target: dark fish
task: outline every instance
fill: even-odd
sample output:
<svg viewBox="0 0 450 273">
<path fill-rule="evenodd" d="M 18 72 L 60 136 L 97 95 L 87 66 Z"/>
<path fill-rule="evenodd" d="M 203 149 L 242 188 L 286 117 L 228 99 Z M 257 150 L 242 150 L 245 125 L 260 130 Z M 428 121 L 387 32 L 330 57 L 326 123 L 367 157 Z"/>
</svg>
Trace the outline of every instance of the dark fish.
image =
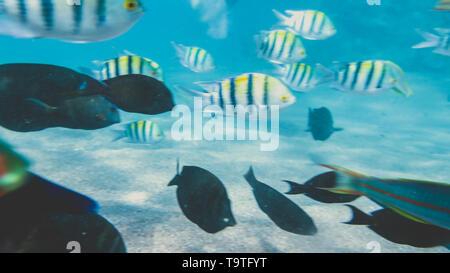
<svg viewBox="0 0 450 273">
<path fill-rule="evenodd" d="M 26 99 L 21 103 L 15 104 L 15 108 L 12 109 L 7 106 L 3 107 L 0 111 L 2 115 L 0 119 L 0 125 L 8 129 L 21 132 L 37 131 L 53 127 L 63 127 L 67 128 L 91 130 L 103 128 L 120 122 L 120 115 L 116 107 L 113 105 L 101 95 L 96 95 L 92 96 L 84 96 L 68 99 L 62 102 L 60 106 L 51 106 L 43 102 L 36 99 Z"/>
<path fill-rule="evenodd" d="M 168 88 L 160 81 L 151 77 L 143 75 L 125 75 L 103 81 L 110 87 L 105 96 L 114 104 L 125 111 L 153 115 L 164 113 L 172 110 L 174 106 L 172 95 Z"/>
<path fill-rule="evenodd" d="M 50 182 L 32 173 L 28 173 L 25 185 L 16 190 L 5 195 L 0 198 L 0 216 L 2 220 L 0 227 L 0 252 L 51 252 L 68 253 L 67 244 L 72 241 L 80 242 L 82 252 L 121 252 L 125 251 L 124 245 L 120 235 L 114 227 L 96 213 L 98 206 L 96 202 L 90 198 Z"/>
<path fill-rule="evenodd" d="M 327 190 L 321 189 L 321 186 L 325 188 L 331 186 L 326 182 L 335 180 L 336 172 L 328 172 L 314 177 L 306 182 L 302 185 L 292 181 L 282 180 L 290 185 L 290 190 L 285 194 L 304 194 L 310 198 L 323 203 L 344 203 L 351 202 L 355 200 L 361 196 L 357 195 L 347 194 L 334 193 Z"/>
<path fill-rule="evenodd" d="M 227 227 L 237 225 L 231 210 L 231 203 L 229 199 L 225 188 L 223 184 L 218 178 L 208 171 L 198 167 L 192 166 L 184 166 L 181 173 L 178 173 L 167 186 L 177 185 L 177 196 L 179 205 L 186 217 L 205 231 L 209 233 L 215 233 L 221 231 Z"/>
<path fill-rule="evenodd" d="M 334 132 L 344 130 L 341 128 L 334 128 L 332 115 L 328 108 L 322 107 L 323 108 L 313 109 L 309 108 L 308 124 L 308 128 L 307 132 L 311 132 L 314 140 L 324 141 L 328 139 Z"/>
<path fill-rule="evenodd" d="M 21 101 L 17 99 L 33 98 L 53 106 L 57 106 L 67 99 L 83 96 L 87 96 L 99 94 L 104 94 L 108 87 L 104 84 L 88 76 L 67 68 L 58 66 L 42 64 L 6 64 L 0 66 L 0 99 L 3 100 Z"/>
<path fill-rule="evenodd" d="M 352 225 L 366 225 L 370 229 L 379 235 L 388 240 L 395 243 L 408 245 L 421 248 L 426 248 L 440 246 L 444 246 L 448 247 L 450 244 L 450 230 L 429 224 L 420 223 L 409 219 L 387 208 L 378 210 L 368 215 L 352 205 L 347 205 L 352 211 L 353 215 L 353 219 L 345 224 Z"/>
<path fill-rule="evenodd" d="M 261 210 L 269 216 L 269 217 L 277 226 L 286 231 L 302 235 L 313 235 L 317 233 L 317 229 L 312 219 L 309 215 L 293 202 L 277 191 L 269 186 L 257 180 L 251 167 L 247 174 L 243 175 L 252 188 L 256 200 Z"/>
</svg>

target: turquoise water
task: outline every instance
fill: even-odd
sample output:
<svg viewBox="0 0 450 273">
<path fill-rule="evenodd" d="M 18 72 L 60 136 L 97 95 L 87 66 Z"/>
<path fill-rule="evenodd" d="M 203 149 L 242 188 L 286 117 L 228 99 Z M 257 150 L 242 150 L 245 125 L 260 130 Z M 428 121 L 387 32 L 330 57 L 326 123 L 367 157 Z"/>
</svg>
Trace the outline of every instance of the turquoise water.
<svg viewBox="0 0 450 273">
<path fill-rule="evenodd" d="M 450 13 L 431 11 L 436 1 L 381 0 L 381 6 L 369 6 L 365 0 L 266 1 L 240 0 L 226 11 L 229 23 L 226 39 L 217 39 L 208 35 L 208 22 L 201 22 L 199 12 L 192 9 L 187 0 L 143 1 L 147 10 L 144 16 L 129 32 L 109 41 L 85 44 L 75 44 L 49 39 L 18 39 L 0 36 L 1 63 L 26 62 L 53 64 L 72 68 L 93 67 L 92 61 L 110 59 L 126 50 L 156 60 L 164 69 L 165 81 L 180 104 L 186 103 L 176 90 L 175 85 L 193 86 L 191 82 L 215 80 L 247 72 L 273 73 L 273 65 L 258 57 L 254 37 L 259 31 L 270 29 L 277 21 L 271 9 L 317 9 L 327 13 L 337 28 L 337 35 L 322 41 L 304 41 L 308 56 L 304 61 L 313 64 L 318 62 L 330 68 L 334 61 L 357 61 L 375 59 L 391 60 L 403 68 L 414 95 L 407 99 L 390 91 L 377 96 L 362 96 L 339 92 L 324 85 L 306 93 L 294 92 L 298 101 L 280 114 L 280 148 L 272 152 L 262 152 L 258 142 L 214 141 L 173 141 L 169 136 L 174 119 L 168 113 L 152 117 L 122 112 L 122 122 L 150 119 L 158 123 L 168 137 L 165 141 L 153 146 L 114 142 L 113 128 L 88 131 L 55 128 L 33 133 L 17 133 L 0 128 L 0 136 L 33 162 L 32 171 L 89 196 L 98 201 L 102 207 L 100 211 L 122 233 L 129 252 L 368 252 L 367 244 L 374 241 L 380 244 L 381 252 L 448 252 L 443 247 L 421 249 L 389 242 L 363 226 L 348 226 L 340 223 L 351 219 L 350 211 L 342 205 L 325 205 L 302 196 L 290 197 L 314 219 L 319 231 L 315 236 L 301 236 L 281 231 L 258 209 L 250 188 L 242 176 L 251 164 L 255 167 L 256 177 L 282 192 L 288 190 L 281 180 L 286 179 L 302 182 L 327 170 L 312 163 L 310 154 L 320 155 L 328 161 L 365 174 L 383 177 L 399 177 L 449 182 L 450 160 L 450 103 L 447 97 L 450 93 L 450 57 L 433 53 L 431 49 L 411 49 L 423 39 L 415 30 L 431 31 L 435 28 L 450 28 Z M 185 165 L 201 166 L 218 176 L 227 188 L 238 225 L 213 235 L 205 233 L 184 217 L 176 203 L 175 189 L 166 187 L 175 174 L 177 157 Z M 170 41 L 207 48 L 214 58 L 217 70 L 198 75 L 181 66 Z M 325 142 L 317 142 L 306 132 L 308 107 L 316 108 L 324 106 L 332 111 L 336 126 L 345 128 Z M 366 212 L 377 210 L 379 206 L 363 197 L 353 203 Z"/>
</svg>

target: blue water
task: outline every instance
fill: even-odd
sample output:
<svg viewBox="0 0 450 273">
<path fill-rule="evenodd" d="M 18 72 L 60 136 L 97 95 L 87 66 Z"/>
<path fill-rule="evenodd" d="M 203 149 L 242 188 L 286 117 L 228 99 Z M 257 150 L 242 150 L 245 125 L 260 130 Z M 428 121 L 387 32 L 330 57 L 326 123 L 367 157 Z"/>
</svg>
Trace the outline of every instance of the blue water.
<svg viewBox="0 0 450 273">
<path fill-rule="evenodd" d="M 214 39 L 207 34 L 208 24 L 199 20 L 201 14 L 191 8 L 187 0 L 143 1 L 148 12 L 128 33 L 109 41 L 86 44 L 75 44 L 49 39 L 29 40 L 0 36 L 1 63 L 26 62 L 60 65 L 75 69 L 86 66 L 94 68 L 92 61 L 109 59 L 117 56 L 124 50 L 153 59 L 163 67 L 166 83 L 173 91 L 178 103 L 184 103 L 173 88 L 176 84 L 188 85 L 199 80 L 215 80 L 245 72 L 272 73 L 273 65 L 258 57 L 254 37 L 259 31 L 270 29 L 277 21 L 271 10 L 317 9 L 326 13 L 333 21 L 338 31 L 336 35 L 324 41 L 304 41 L 308 56 L 304 61 L 312 64 L 319 62 L 329 67 L 333 61 L 356 61 L 374 59 L 390 60 L 402 67 L 415 94 L 408 99 L 389 92 L 373 97 L 341 93 L 326 87 L 319 87 L 306 94 L 295 93 L 298 102 L 280 115 L 280 148 L 273 152 L 260 152 L 258 142 L 175 142 L 170 140 L 153 147 L 111 142 L 112 128 L 93 131 L 83 131 L 55 128 L 33 133 L 16 133 L 0 128 L 0 135 L 33 162 L 32 170 L 47 178 L 97 199 L 102 208 L 100 212 L 121 231 L 130 252 L 368 252 L 366 245 L 373 241 L 380 243 L 382 252 L 445 252 L 445 248 L 422 249 L 391 243 L 364 227 L 342 225 L 351 217 L 348 209 L 340 205 L 324 205 L 302 196 L 295 196 L 291 198 L 313 217 L 320 231 L 316 236 L 308 237 L 290 234 L 277 228 L 257 207 L 250 189 L 242 177 L 250 165 L 254 165 L 257 178 L 281 191 L 287 190 L 281 179 L 290 179 L 301 182 L 326 170 L 311 163 L 310 154 L 318 154 L 329 161 L 366 174 L 384 177 L 401 177 L 450 182 L 450 103 L 446 100 L 450 92 L 450 57 L 432 53 L 430 49 L 411 49 L 423 39 L 414 29 L 430 31 L 435 27 L 450 28 L 450 13 L 431 11 L 436 0 L 381 0 L 381 6 L 369 6 L 365 0 L 317 0 L 313 1 L 285 0 L 272 1 L 240 0 L 228 10 L 229 30 L 226 39 Z M 214 235 L 206 234 L 182 215 L 176 202 L 175 190 L 166 186 L 174 175 L 177 156 L 185 165 L 198 165 L 216 174 L 226 184 L 238 225 Z M 217 69 L 211 73 L 196 74 L 181 66 L 170 41 L 207 48 L 214 57 Z M 308 107 L 327 106 L 333 113 L 336 125 L 345 129 L 324 142 L 316 142 L 305 132 Z M 173 119 L 169 113 L 150 118 L 160 124 L 168 136 Z M 367 212 L 380 208 L 366 198 L 354 203 Z M 122 112 L 124 122 L 150 117 Z"/>
</svg>

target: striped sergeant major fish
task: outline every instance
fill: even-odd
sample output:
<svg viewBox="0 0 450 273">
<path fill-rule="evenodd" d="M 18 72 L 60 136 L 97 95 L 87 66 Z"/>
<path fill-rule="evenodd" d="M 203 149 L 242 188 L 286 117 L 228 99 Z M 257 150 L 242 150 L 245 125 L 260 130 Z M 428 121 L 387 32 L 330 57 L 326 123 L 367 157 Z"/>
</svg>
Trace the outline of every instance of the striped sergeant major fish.
<svg viewBox="0 0 450 273">
<path fill-rule="evenodd" d="M 18 154 L 13 151 L 11 147 L 7 144 L 0 140 L 0 197 L 21 187 L 25 183 L 29 164 L 28 161 Z"/>
<path fill-rule="evenodd" d="M 430 224 L 444 228 L 450 229 L 450 184 L 426 181 L 402 179 L 382 179 L 363 175 L 341 167 L 331 165 L 319 164 L 334 171 L 334 175 L 328 175 L 325 182 L 321 180 L 322 188 L 336 193 L 347 194 L 352 194 L 365 196 L 384 207 L 392 210 L 402 216 L 420 223 Z M 319 176 L 314 177 L 323 180 L 324 176 Z"/>
<path fill-rule="evenodd" d="M 306 57 L 306 52 L 302 42 L 301 37 L 290 31 L 286 30 L 273 30 L 271 31 L 263 31 L 258 35 L 255 36 L 256 41 L 259 54 L 258 56 L 266 59 L 271 62 L 280 64 L 287 63 L 293 63 L 298 62 Z"/>
<path fill-rule="evenodd" d="M 305 92 L 309 91 L 317 86 L 317 85 L 332 81 L 334 77 L 334 73 L 320 64 L 318 64 L 314 67 L 310 65 L 303 63 L 292 63 L 294 64 L 277 65 L 276 67 L 277 73 L 281 76 L 281 80 L 289 86 L 292 90 Z"/>
<path fill-rule="evenodd" d="M 448 11 L 450 11 L 450 0 L 439 0 L 435 7 L 435 10 Z"/>
<path fill-rule="evenodd" d="M 438 34 L 438 35 L 421 31 L 422 30 L 417 30 L 419 34 L 420 34 L 427 40 L 412 47 L 415 48 L 427 48 L 431 47 L 436 48 L 433 52 L 437 54 L 446 55 L 446 56 L 450 56 L 450 29 L 447 29 L 435 28 L 435 30 Z"/>
<path fill-rule="evenodd" d="M 95 62 L 102 66 L 100 73 L 100 80 L 106 80 L 120 76 L 127 75 L 136 74 L 148 76 L 152 77 L 160 81 L 163 81 L 163 73 L 162 69 L 159 64 L 147 58 L 142 57 L 133 55 L 126 55 L 105 61 L 99 62 Z"/>
<path fill-rule="evenodd" d="M 358 94 L 369 95 L 375 95 L 385 91 L 390 90 L 408 97 L 414 93 L 409 87 L 403 70 L 397 65 L 390 61 L 376 60 L 369 60 L 365 61 L 346 63 L 335 63 L 336 65 L 335 79 L 331 86 L 331 87 L 341 91 Z"/>
<path fill-rule="evenodd" d="M 190 47 L 180 44 L 172 43 L 176 51 L 177 56 L 180 60 L 181 64 L 185 67 L 195 72 L 199 73 L 208 72 L 215 69 L 214 61 L 212 55 L 205 50 L 201 48 L 197 47 Z"/>
<path fill-rule="evenodd" d="M 285 108 L 295 103 L 296 99 L 294 95 L 290 91 L 282 82 L 275 78 L 264 74 L 256 73 L 246 73 L 237 76 L 218 81 L 210 82 L 197 82 L 196 84 L 203 88 L 207 92 L 202 92 L 181 88 L 183 91 L 187 91 L 196 95 L 203 97 L 203 105 L 218 105 L 221 109 L 226 110 L 226 106 L 253 106 L 262 106 L 262 107 L 278 105 L 280 109 Z"/>
<path fill-rule="evenodd" d="M 0 0 L 0 34 L 21 38 L 53 38 L 73 42 L 92 42 L 108 40 L 116 37 L 128 31 L 143 15 L 145 11 L 141 1 L 135 0 Z"/>
<path fill-rule="evenodd" d="M 313 40 L 323 40 L 331 37 L 337 33 L 336 29 L 332 22 L 326 14 L 320 11 L 312 10 L 302 10 L 298 11 L 290 10 L 285 11 L 286 15 L 276 10 L 273 10 L 276 16 L 280 20 L 279 25 L 286 27 L 306 39 Z"/>
<path fill-rule="evenodd" d="M 157 124 L 148 120 L 141 121 L 130 123 L 125 125 L 125 129 L 121 131 L 116 132 L 120 134 L 115 140 L 115 141 L 126 138 L 128 142 L 135 143 L 150 144 L 159 142 L 165 138 L 165 136 L 163 132 Z"/>
</svg>

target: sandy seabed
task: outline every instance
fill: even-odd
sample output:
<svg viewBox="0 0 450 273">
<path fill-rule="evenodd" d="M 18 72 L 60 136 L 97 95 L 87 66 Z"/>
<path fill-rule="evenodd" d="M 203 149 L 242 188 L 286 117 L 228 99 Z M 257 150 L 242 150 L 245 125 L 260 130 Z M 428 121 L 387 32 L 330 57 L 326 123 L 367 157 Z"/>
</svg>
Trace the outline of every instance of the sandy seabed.
<svg viewBox="0 0 450 273">
<path fill-rule="evenodd" d="M 390 243 L 364 226 L 350 226 L 341 223 L 351 219 L 351 210 L 341 204 L 322 204 L 303 196 L 289 196 L 314 219 L 319 232 L 314 236 L 300 236 L 280 230 L 258 207 L 250 187 L 242 176 L 252 164 L 258 179 L 284 193 L 289 188 L 281 180 L 286 179 L 302 182 L 327 170 L 312 163 L 311 154 L 320 156 L 329 162 L 366 174 L 380 177 L 421 179 L 450 183 L 450 104 L 447 100 L 446 87 L 429 85 L 430 79 L 420 75 L 409 75 L 415 95 L 407 99 L 393 93 L 387 93 L 374 97 L 351 95 L 320 87 L 308 93 L 296 93 L 297 103 L 280 114 L 280 145 L 278 151 L 262 152 L 258 141 L 174 141 L 169 137 L 173 119 L 169 113 L 153 117 L 122 112 L 123 122 L 145 119 L 156 121 L 168 137 L 157 145 L 130 144 L 123 141 L 113 142 L 120 125 L 94 131 L 73 130 L 56 128 L 30 133 L 16 133 L 0 128 L 0 137 L 10 143 L 32 162 L 32 171 L 50 180 L 87 195 L 98 201 L 101 207 L 100 213 L 116 226 L 123 236 L 129 252 L 345 252 L 370 252 L 366 245 L 374 241 L 380 244 L 381 252 L 449 252 L 443 247 L 424 249 Z M 208 234 L 189 221 L 181 212 L 176 199 L 176 188 L 166 186 L 176 173 L 176 158 L 181 160 L 181 165 L 194 165 L 207 169 L 221 179 L 228 191 L 237 225 L 215 234 Z M 308 107 L 318 108 L 325 105 L 332 111 L 336 127 L 343 127 L 344 131 L 335 133 L 327 142 L 316 142 L 306 131 Z M 351 203 L 367 213 L 380 208 L 364 197 Z"/>
</svg>

